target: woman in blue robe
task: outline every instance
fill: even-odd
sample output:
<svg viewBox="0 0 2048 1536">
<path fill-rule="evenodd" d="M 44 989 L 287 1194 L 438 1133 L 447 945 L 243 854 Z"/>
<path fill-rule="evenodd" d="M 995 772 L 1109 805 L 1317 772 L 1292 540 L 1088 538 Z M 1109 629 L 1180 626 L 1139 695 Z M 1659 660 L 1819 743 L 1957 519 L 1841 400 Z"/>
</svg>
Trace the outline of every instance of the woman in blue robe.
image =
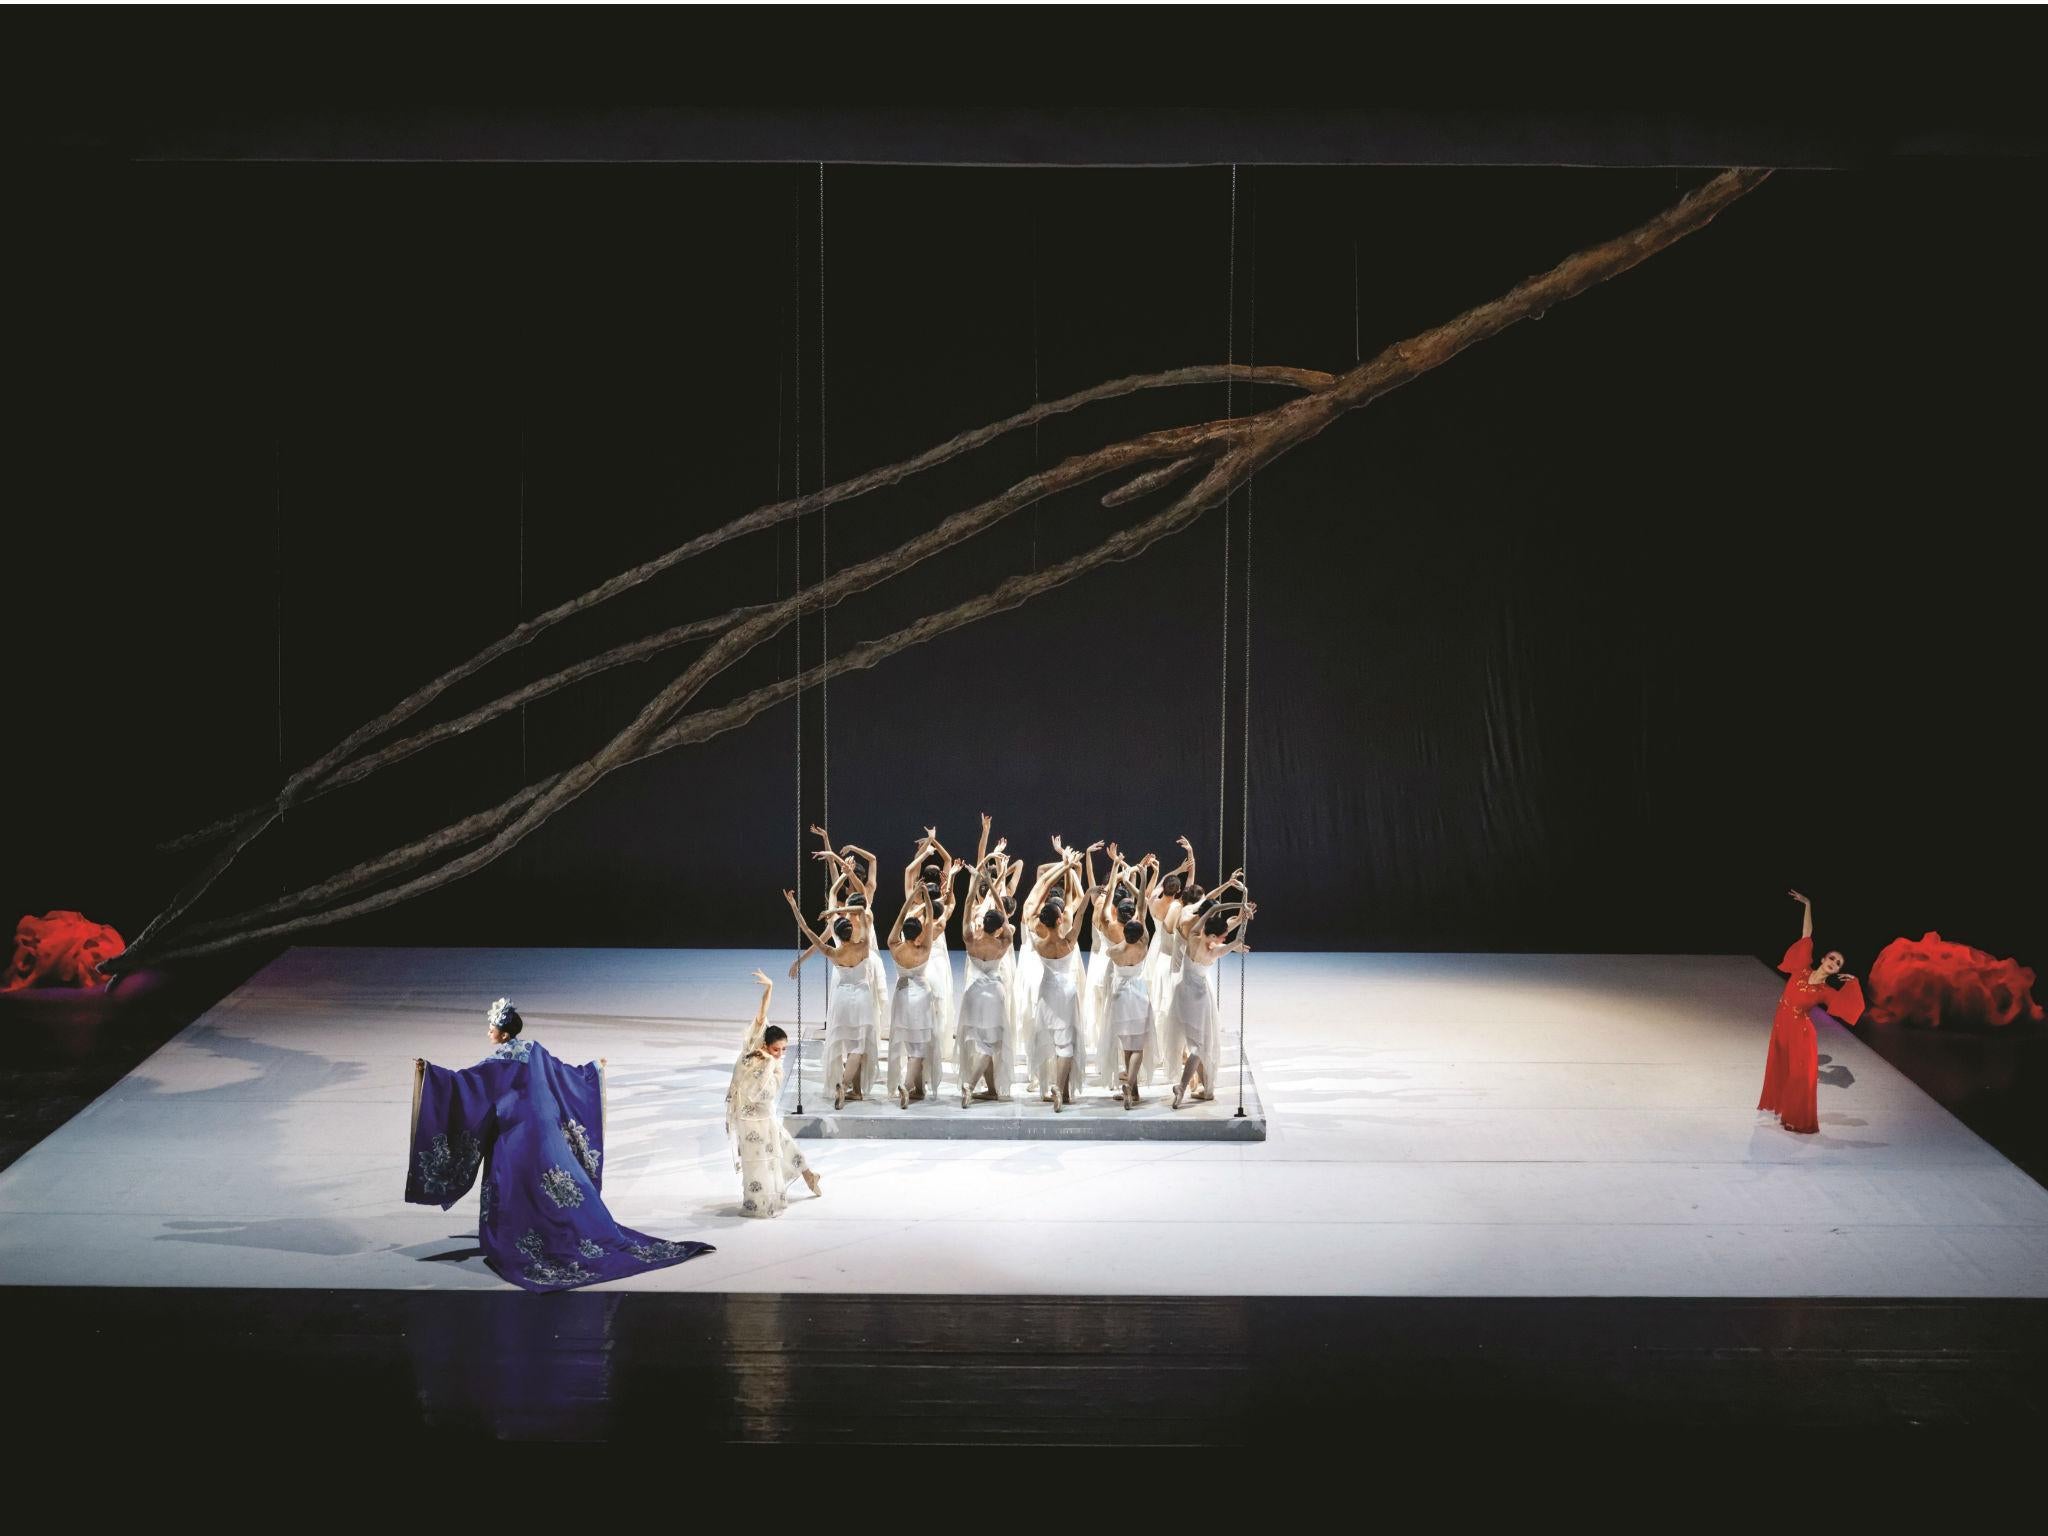
<svg viewBox="0 0 2048 1536">
<path fill-rule="evenodd" d="M 571 1067 L 520 1034 L 524 1024 L 509 999 L 499 998 L 486 1014 L 493 1048 L 476 1066 L 454 1071 L 416 1059 L 412 1140 L 405 1199 L 448 1209 L 481 1179 L 479 1238 L 488 1265 L 504 1279 L 531 1292 L 564 1290 L 662 1268 L 715 1250 L 705 1242 L 661 1240 L 615 1223 L 600 1194 L 605 1135 L 602 1062 Z"/>
</svg>

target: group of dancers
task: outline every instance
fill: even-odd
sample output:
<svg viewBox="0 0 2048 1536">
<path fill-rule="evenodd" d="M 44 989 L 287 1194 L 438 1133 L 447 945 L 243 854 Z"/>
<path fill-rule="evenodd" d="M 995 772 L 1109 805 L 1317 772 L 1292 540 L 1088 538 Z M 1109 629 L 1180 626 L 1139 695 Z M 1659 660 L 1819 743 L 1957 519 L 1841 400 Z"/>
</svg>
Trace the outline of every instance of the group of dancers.
<svg viewBox="0 0 2048 1536">
<path fill-rule="evenodd" d="M 905 901 L 885 943 L 897 967 L 889 990 L 874 941 L 875 859 L 855 846 L 821 851 L 835 872 L 828 904 L 814 929 L 785 891 L 808 945 L 790 971 L 818 952 L 835 968 L 825 1054 L 836 1106 L 871 1091 L 885 1018 L 889 1024 L 889 1092 L 900 1108 L 941 1093 L 950 1057 L 963 1104 L 1008 1097 L 1021 1052 L 1031 1091 L 1058 1111 L 1073 1102 L 1077 1079 L 1108 1086 L 1127 1108 L 1139 1102 L 1140 1084 L 1179 1063 L 1173 1105 L 1213 1096 L 1220 1042 L 1213 967 L 1222 954 L 1249 949 L 1242 935 L 1254 912 L 1239 871 L 1209 893 L 1197 885 L 1192 851 L 1169 873 L 1152 854 L 1128 864 L 1111 844 L 1073 850 L 1054 837 L 1056 859 L 1041 866 L 1021 910 L 1016 898 L 1023 872 L 984 819 L 974 864 L 952 859 L 929 828 L 905 870 Z M 659 1239 L 616 1223 L 602 1197 L 605 1148 L 604 1061 L 571 1067 L 525 1036 L 518 1009 L 501 997 L 486 1012 L 489 1053 L 467 1070 L 416 1062 L 407 1201 L 446 1207 L 480 1187 L 479 1238 L 485 1258 L 502 1277 L 529 1290 L 561 1290 L 665 1267 L 714 1251 L 704 1242 Z M 777 1216 L 799 1179 L 819 1198 L 823 1187 L 785 1123 L 779 1102 L 788 1032 L 767 1022 L 774 982 L 756 970 L 762 994 L 731 1074 L 724 1115 L 745 1217 Z M 1794 890 L 1805 912 L 1801 935 L 1780 961 L 1787 978 L 1773 1020 L 1760 1108 L 1794 1133 L 1818 1131 L 1816 1008 L 1854 1025 L 1865 1008 L 1860 986 L 1837 949 L 1814 955 L 1812 902 Z M 959 875 L 968 875 L 962 934 L 968 980 L 956 1007 L 944 941 Z M 1096 937 L 1085 972 L 1078 953 L 1084 922 Z M 1109 854 L 1107 877 L 1096 883 L 1093 855 Z"/>
<path fill-rule="evenodd" d="M 1113 842 L 1074 848 L 1053 836 L 1054 859 L 1039 865 L 1020 906 L 1025 864 L 1011 856 L 985 813 L 973 862 L 953 857 L 929 827 L 903 870 L 903 898 L 894 922 L 880 938 L 878 861 L 852 843 L 836 849 L 824 828 L 813 827 L 832 877 L 825 909 L 809 921 L 792 890 L 783 892 L 806 946 L 789 969 L 793 978 L 813 955 L 823 955 L 832 976 L 824 1043 L 824 1072 L 836 1110 L 872 1095 L 887 1038 L 886 1091 L 901 1109 L 943 1096 L 950 1065 L 961 1108 L 1013 1097 L 1021 1063 L 1028 1092 L 1059 1113 L 1089 1085 L 1107 1091 L 1128 1109 L 1141 1103 L 1141 1086 L 1170 1080 L 1172 1108 L 1214 1098 L 1222 1047 L 1215 967 L 1224 954 L 1249 951 L 1244 932 L 1256 912 L 1239 869 L 1211 891 L 1201 888 L 1187 838 L 1179 866 L 1165 871 L 1156 853 L 1128 862 Z M 946 934 L 958 910 L 966 984 L 956 996 Z M 881 959 L 884 948 L 895 965 L 893 986 Z M 1096 854 L 1107 854 L 1107 869 L 1097 880 Z M 1090 936 L 1086 966 L 1080 952 L 1084 933 Z"/>
</svg>

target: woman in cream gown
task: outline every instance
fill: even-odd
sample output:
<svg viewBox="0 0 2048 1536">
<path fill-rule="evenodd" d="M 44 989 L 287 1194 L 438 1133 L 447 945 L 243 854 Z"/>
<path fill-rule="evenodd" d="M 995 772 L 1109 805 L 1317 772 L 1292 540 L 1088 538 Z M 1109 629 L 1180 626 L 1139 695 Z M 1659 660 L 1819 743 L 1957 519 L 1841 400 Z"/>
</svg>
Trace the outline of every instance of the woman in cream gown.
<svg viewBox="0 0 2048 1536">
<path fill-rule="evenodd" d="M 784 1030 L 766 1023 L 773 982 L 757 969 L 752 975 L 764 987 L 757 1012 L 744 1038 L 726 1096 L 726 1129 L 741 1182 L 741 1215 L 762 1218 L 777 1216 L 786 1208 L 788 1188 L 801 1176 L 814 1197 L 821 1195 L 821 1177 L 810 1168 L 784 1124 L 779 1105 L 782 1077 L 781 1058 L 788 1042 Z"/>
</svg>

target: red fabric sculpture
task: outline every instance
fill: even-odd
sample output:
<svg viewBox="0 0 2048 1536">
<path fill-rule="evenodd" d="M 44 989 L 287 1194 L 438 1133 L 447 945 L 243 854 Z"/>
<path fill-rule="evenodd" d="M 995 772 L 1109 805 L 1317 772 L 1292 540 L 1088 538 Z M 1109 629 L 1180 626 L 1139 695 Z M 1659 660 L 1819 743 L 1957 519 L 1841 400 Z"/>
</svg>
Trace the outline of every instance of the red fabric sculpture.
<svg viewBox="0 0 2048 1536">
<path fill-rule="evenodd" d="M 95 987 L 107 984 L 97 967 L 125 950 L 125 942 L 112 927 L 90 921 L 77 911 L 52 911 L 39 918 L 25 914 L 17 928 L 11 970 L 0 992 L 30 987 Z"/>
<path fill-rule="evenodd" d="M 2039 1023 L 2044 1017 L 2042 1005 L 2031 996 L 2036 973 L 2011 959 L 2002 960 L 1966 945 L 1943 941 L 1938 933 L 1929 931 L 1917 942 L 1898 937 L 1883 949 L 1870 967 L 1871 1019 L 1878 1024 L 1909 1023 L 1927 1027 L 1988 1025 L 2001 1028 L 2022 1019 Z"/>
</svg>

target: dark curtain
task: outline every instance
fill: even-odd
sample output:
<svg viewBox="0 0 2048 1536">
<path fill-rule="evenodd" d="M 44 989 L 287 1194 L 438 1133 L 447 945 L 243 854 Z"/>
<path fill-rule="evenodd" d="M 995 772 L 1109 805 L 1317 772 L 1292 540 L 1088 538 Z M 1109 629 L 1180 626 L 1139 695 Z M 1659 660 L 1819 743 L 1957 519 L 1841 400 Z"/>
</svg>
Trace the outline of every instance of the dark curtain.
<svg viewBox="0 0 2048 1536">
<path fill-rule="evenodd" d="M 1033 857 L 1051 832 L 1163 851 L 1183 831 L 1215 871 L 1223 765 L 1223 858 L 1250 863 L 1267 946 L 1776 951 L 1796 930 L 1787 884 L 1815 895 L 1823 935 L 1857 952 L 1926 929 L 2039 961 L 2038 703 L 2041 168 L 1956 165 L 1781 175 L 1682 246 L 1351 417 L 1265 473 L 1232 512 L 1234 623 L 1251 539 L 1250 848 L 1241 846 L 1242 673 L 1223 679 L 1223 516 L 1034 604 L 842 681 L 807 706 L 805 821 L 821 813 L 826 734 L 832 829 L 898 860 L 928 822 L 963 850 L 981 809 Z M 826 178 L 821 398 L 815 168 L 122 165 L 14 166 L 17 353 L 7 617 L 16 676 L 5 914 L 77 906 L 132 933 L 192 864 L 151 855 L 154 840 L 261 796 L 363 719 L 519 620 L 792 486 L 889 462 L 1027 404 L 1122 374 L 1236 356 L 1336 370 L 1643 219 L 1701 177 L 1672 171 L 1270 169 L 1240 173 L 1232 313 L 1229 170 L 830 169 Z M 617 773 L 482 875 L 310 942 L 768 944 L 789 937 L 777 890 L 797 877 L 796 719 L 787 705 L 722 739 Z M 489 803 L 595 749 L 680 665 L 682 653 L 559 695 L 292 815 L 238 866 L 209 909 L 243 905 Z M 806 529 L 804 578 L 886 550 L 935 517 L 1093 443 L 1227 408 L 1222 389 L 1136 397 L 1054 423 Z M 791 591 L 798 547 L 788 531 L 730 545 L 563 629 L 447 700 L 448 711 L 640 631 Z M 1029 511 L 831 614 L 833 651 L 1085 546 L 1133 514 L 1079 495 Z M 713 687 L 714 703 L 796 665 L 787 633 Z"/>
</svg>

